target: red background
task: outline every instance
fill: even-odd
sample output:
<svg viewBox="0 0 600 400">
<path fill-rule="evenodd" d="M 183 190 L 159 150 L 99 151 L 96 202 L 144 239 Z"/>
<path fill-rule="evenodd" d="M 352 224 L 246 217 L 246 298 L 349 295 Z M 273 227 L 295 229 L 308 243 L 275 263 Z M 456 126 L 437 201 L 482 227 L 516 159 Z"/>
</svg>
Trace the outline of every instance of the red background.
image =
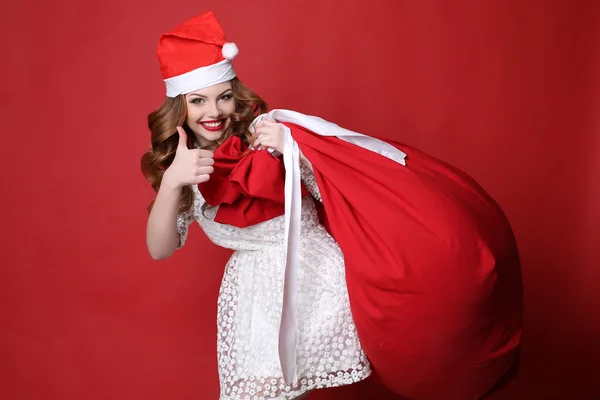
<svg viewBox="0 0 600 400">
<path fill-rule="evenodd" d="M 185 248 L 166 261 L 152 262 L 144 246 L 146 207 L 153 194 L 140 172 L 139 159 L 150 142 L 145 118 L 165 97 L 155 52 L 159 34 L 212 6 L 229 37 L 242 51 L 235 63 L 239 77 L 274 106 L 318 115 L 353 130 L 408 143 L 466 170 L 498 200 L 513 224 L 523 258 L 526 321 L 520 377 L 496 399 L 600 399 L 597 379 L 600 369 L 599 267 L 600 205 L 600 100 L 600 9 L 598 1 L 501 0 L 489 1 L 211 1 L 22 1 L 2 5 L 2 86 L 1 92 L 3 176 L 0 299 L 0 396 L 5 399 L 145 399 L 218 399 L 215 339 L 216 295 L 228 251 L 213 247 L 195 225 Z M 312 394 L 311 399 L 358 399 L 376 397 L 374 388 L 364 385 Z"/>
</svg>

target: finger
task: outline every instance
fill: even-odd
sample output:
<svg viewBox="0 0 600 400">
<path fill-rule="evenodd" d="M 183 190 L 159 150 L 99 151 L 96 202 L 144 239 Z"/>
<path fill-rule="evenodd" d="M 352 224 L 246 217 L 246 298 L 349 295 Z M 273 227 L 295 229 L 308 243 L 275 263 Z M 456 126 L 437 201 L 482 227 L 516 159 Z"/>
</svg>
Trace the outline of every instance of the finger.
<svg viewBox="0 0 600 400">
<path fill-rule="evenodd" d="M 177 126 L 177 130 L 179 134 L 178 148 L 183 148 L 187 149 L 187 135 L 185 131 L 181 126 Z"/>
<path fill-rule="evenodd" d="M 266 138 L 266 133 L 263 131 L 259 132 L 257 132 L 257 134 L 253 137 L 252 142 L 254 143 L 258 141 L 264 140 L 265 136 Z"/>
<path fill-rule="evenodd" d="M 195 151 L 195 155 L 199 158 L 214 158 L 214 153 L 211 151 L 203 149 L 196 149 Z"/>
<path fill-rule="evenodd" d="M 205 167 L 200 167 L 196 169 L 195 174 L 197 176 L 207 174 L 211 174 L 214 172 L 214 168 L 211 166 L 203 166 Z"/>
<path fill-rule="evenodd" d="M 215 162 L 214 159 L 215 158 L 198 158 L 196 161 L 196 165 L 201 166 L 213 166 Z"/>
<path fill-rule="evenodd" d="M 254 148 L 261 150 L 266 147 L 271 145 L 272 141 L 269 137 L 269 136 L 263 134 L 263 135 L 256 140 L 253 145 Z"/>
<path fill-rule="evenodd" d="M 264 119 L 257 124 L 257 129 L 263 129 L 267 128 L 267 129 L 273 126 L 273 124 L 276 124 L 276 122 L 272 120 Z"/>
<path fill-rule="evenodd" d="M 195 177 L 192 181 L 193 184 L 198 184 L 206 182 L 211 179 L 209 174 L 203 174 Z"/>
<path fill-rule="evenodd" d="M 268 121 L 261 121 L 261 125 L 257 127 L 257 132 L 260 131 L 268 130 L 272 125 L 272 123 Z"/>
<path fill-rule="evenodd" d="M 258 139 L 261 136 L 257 131 L 251 138 L 250 140 L 252 143 Z"/>
<path fill-rule="evenodd" d="M 264 135 L 260 137 L 260 145 L 264 146 L 262 147 L 267 147 L 271 146 L 275 144 L 275 142 L 274 138 L 270 135 Z"/>
<path fill-rule="evenodd" d="M 272 135 L 277 133 L 277 123 L 268 123 L 270 124 L 262 128 L 261 133 L 264 135 Z"/>
</svg>

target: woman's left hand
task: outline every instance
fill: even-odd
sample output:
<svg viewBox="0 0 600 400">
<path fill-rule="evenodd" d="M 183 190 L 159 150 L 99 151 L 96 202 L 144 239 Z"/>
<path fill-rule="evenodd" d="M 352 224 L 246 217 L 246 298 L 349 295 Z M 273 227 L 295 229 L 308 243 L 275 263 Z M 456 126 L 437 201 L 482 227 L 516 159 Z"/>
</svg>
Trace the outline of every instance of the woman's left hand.
<svg viewBox="0 0 600 400">
<path fill-rule="evenodd" d="M 284 145 L 284 135 L 285 133 L 283 125 L 269 118 L 264 118 L 256 124 L 254 138 L 252 145 L 255 149 L 264 149 L 269 148 L 273 149 L 283 155 Z"/>
</svg>

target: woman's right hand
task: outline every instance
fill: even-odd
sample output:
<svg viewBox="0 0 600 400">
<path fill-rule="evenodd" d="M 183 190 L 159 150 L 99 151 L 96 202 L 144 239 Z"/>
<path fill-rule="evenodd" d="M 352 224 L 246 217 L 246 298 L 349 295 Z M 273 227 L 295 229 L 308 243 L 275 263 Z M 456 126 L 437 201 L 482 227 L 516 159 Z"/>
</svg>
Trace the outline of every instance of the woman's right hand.
<svg viewBox="0 0 600 400">
<path fill-rule="evenodd" d="M 184 186 L 197 184 L 205 182 L 210 179 L 210 175 L 214 170 L 214 153 L 208 150 L 198 149 L 188 149 L 187 144 L 187 135 L 185 131 L 182 127 L 178 126 L 179 140 L 174 159 L 170 166 L 166 169 L 162 182 L 174 188 L 180 188 Z"/>
</svg>

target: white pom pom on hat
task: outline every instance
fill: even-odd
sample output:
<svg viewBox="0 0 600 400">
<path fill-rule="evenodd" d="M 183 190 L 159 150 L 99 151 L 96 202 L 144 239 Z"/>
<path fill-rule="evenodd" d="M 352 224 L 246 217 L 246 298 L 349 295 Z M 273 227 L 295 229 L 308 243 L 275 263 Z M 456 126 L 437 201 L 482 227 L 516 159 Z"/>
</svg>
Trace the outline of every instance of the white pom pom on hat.
<svg viewBox="0 0 600 400">
<path fill-rule="evenodd" d="M 236 44 L 232 42 L 228 42 L 223 45 L 222 50 L 223 57 L 224 57 L 228 60 L 232 60 L 239 54 L 239 50 Z"/>
</svg>

